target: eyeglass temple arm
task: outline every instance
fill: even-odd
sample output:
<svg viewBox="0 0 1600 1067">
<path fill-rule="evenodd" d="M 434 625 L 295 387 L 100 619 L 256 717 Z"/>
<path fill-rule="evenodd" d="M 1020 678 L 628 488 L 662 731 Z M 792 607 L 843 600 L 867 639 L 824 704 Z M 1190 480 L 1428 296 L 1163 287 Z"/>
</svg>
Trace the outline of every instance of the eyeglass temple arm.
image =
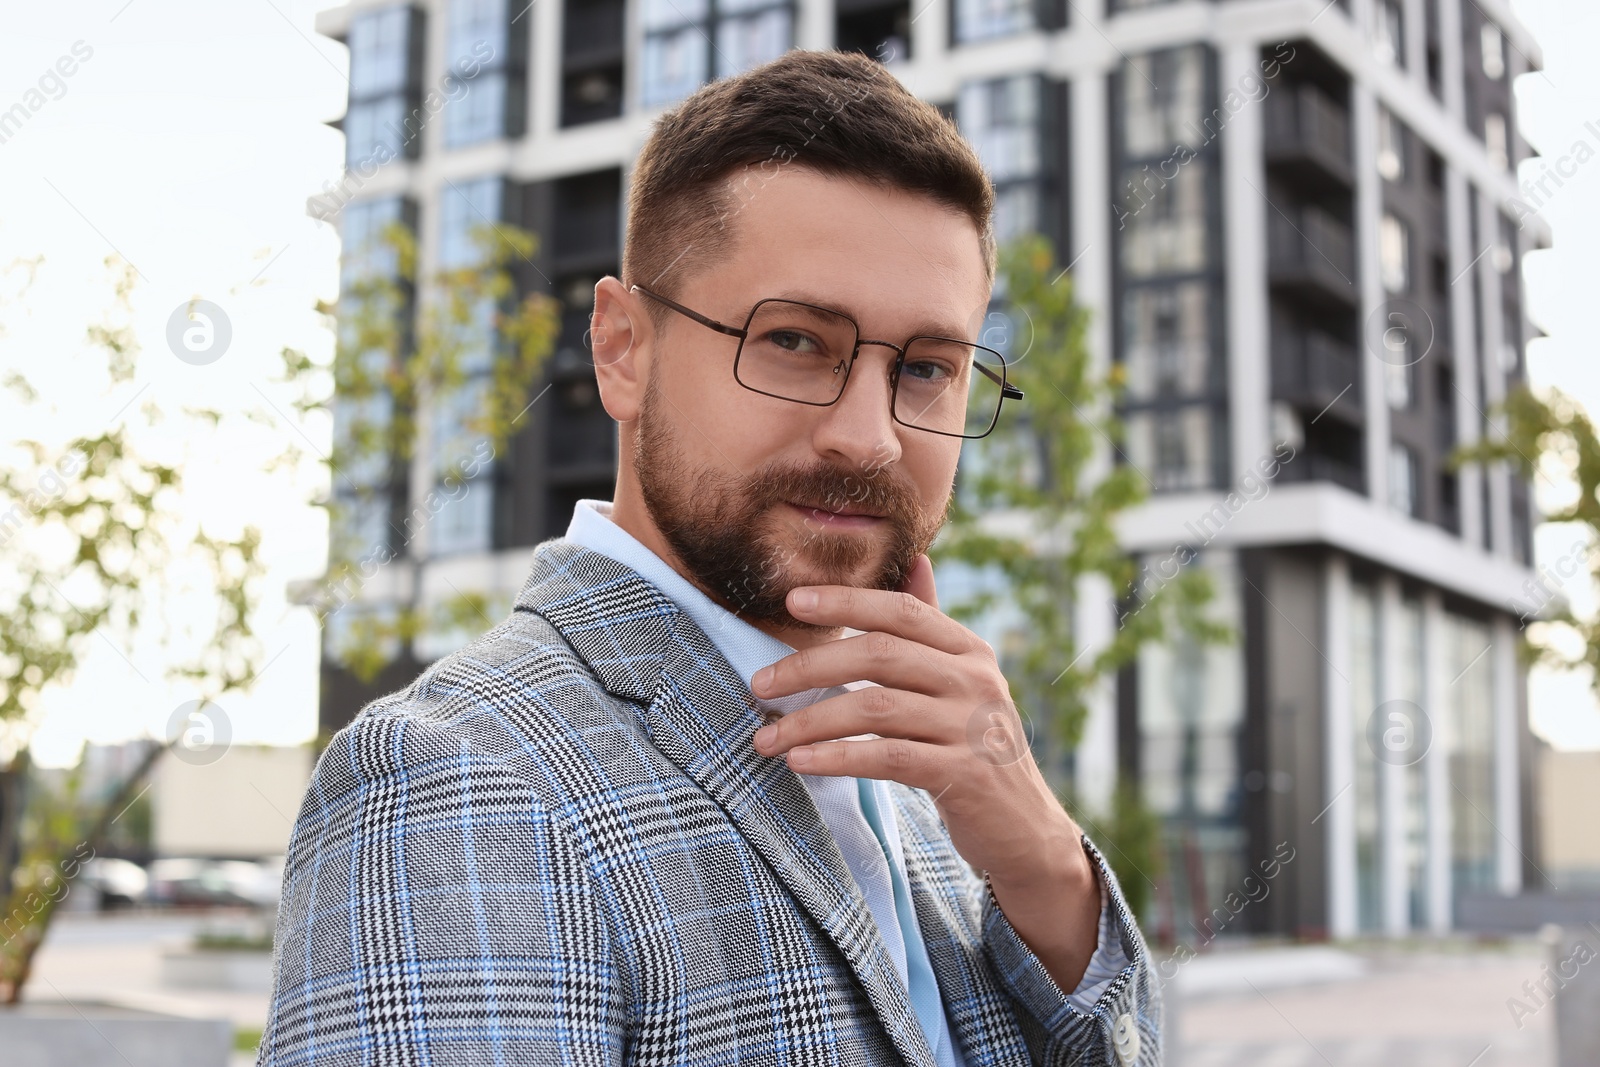
<svg viewBox="0 0 1600 1067">
<path fill-rule="evenodd" d="M 721 333 L 741 339 L 746 338 L 747 330 L 725 325 L 691 310 L 666 297 L 654 293 L 636 283 L 630 286 L 630 291 L 635 290 L 681 313 L 702 325 Z"/>
<path fill-rule="evenodd" d="M 1019 400 L 1024 398 L 1024 393 L 1018 388 L 1006 382 L 1003 377 L 984 365 L 974 362 L 975 367 L 997 384 L 1001 385 L 1003 398 Z"/>
</svg>

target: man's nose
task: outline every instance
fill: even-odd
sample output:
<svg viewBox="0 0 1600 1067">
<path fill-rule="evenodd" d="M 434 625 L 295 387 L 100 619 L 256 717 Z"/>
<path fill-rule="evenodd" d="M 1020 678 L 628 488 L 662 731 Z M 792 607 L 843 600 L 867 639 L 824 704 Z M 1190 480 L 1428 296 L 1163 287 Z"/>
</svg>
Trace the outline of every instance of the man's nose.
<svg viewBox="0 0 1600 1067">
<path fill-rule="evenodd" d="M 887 342 L 862 341 L 842 394 L 834 404 L 826 408 L 814 436 L 814 446 L 819 453 L 835 452 L 861 469 L 880 468 L 899 460 L 901 453 L 898 426 L 891 414 L 893 391 L 891 378 L 900 350 Z"/>
</svg>

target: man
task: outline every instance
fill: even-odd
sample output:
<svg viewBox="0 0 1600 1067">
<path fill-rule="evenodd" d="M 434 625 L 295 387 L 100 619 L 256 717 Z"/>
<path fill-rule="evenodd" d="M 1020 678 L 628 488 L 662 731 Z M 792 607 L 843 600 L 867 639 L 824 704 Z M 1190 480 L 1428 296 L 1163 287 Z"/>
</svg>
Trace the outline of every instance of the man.
<svg viewBox="0 0 1600 1067">
<path fill-rule="evenodd" d="M 1006 397 L 1021 397 L 997 355 L 971 346 L 994 284 L 993 191 L 973 151 L 939 113 L 861 55 L 796 51 L 742 76 L 710 84 L 659 120 L 632 173 L 623 276 L 598 282 L 590 334 L 601 398 L 620 428 L 621 459 L 614 502 L 581 501 L 566 536 L 542 543 L 509 619 L 363 712 L 324 751 L 293 835 L 277 932 L 274 995 L 259 1064 L 1152 1064 L 1160 1062 L 1159 998 L 1145 945 L 1104 860 L 1054 798 L 1031 758 L 991 648 L 940 611 L 926 551 L 946 515 L 962 440 L 989 432 Z"/>
</svg>

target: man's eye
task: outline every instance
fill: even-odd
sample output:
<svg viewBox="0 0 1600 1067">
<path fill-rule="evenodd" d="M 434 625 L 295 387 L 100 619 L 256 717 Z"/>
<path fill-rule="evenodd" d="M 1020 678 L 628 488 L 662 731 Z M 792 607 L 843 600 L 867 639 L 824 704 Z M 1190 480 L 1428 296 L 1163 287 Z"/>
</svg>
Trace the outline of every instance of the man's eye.
<svg viewBox="0 0 1600 1067">
<path fill-rule="evenodd" d="M 905 364 L 902 372 L 919 381 L 935 383 L 949 380 L 952 376 L 951 368 L 942 363 L 931 361 L 918 361 Z"/>
<path fill-rule="evenodd" d="M 767 336 L 767 341 L 784 350 L 800 353 L 812 353 L 821 351 L 821 347 L 815 339 L 804 333 L 792 330 L 778 330 L 770 332 Z"/>
</svg>

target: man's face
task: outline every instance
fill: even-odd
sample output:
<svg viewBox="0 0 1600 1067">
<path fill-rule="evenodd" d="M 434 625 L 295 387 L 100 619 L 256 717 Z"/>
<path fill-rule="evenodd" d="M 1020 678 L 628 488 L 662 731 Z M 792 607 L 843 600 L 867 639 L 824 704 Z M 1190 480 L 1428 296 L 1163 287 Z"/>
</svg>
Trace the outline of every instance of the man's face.
<svg viewBox="0 0 1600 1067">
<path fill-rule="evenodd" d="M 842 395 L 832 406 L 810 406 L 755 393 L 735 381 L 733 367 L 738 341 L 673 312 L 651 346 L 646 388 L 631 438 L 633 471 L 651 520 L 692 581 L 746 619 L 816 631 L 788 615 L 784 599 L 792 587 L 823 583 L 895 590 L 946 518 L 961 440 L 901 425 L 890 417 L 892 348 L 862 345 Z M 736 237 L 731 257 L 694 275 L 675 299 L 718 321 L 739 326 L 759 299 L 782 297 L 824 306 L 855 318 L 862 337 L 900 343 L 920 333 L 975 339 L 990 296 L 975 228 L 965 216 L 923 197 L 789 166 L 770 179 L 743 186 L 727 222 Z"/>
</svg>

